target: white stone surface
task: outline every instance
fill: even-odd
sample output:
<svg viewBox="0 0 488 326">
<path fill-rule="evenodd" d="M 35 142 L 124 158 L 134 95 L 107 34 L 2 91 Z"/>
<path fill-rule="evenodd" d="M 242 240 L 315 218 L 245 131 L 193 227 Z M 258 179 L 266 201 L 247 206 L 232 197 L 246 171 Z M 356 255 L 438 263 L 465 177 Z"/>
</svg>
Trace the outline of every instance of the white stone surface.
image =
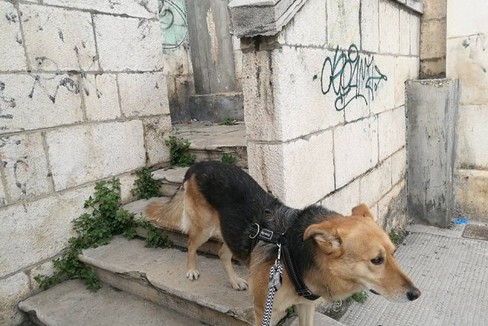
<svg viewBox="0 0 488 326">
<path fill-rule="evenodd" d="M 399 36 L 400 32 L 399 25 L 399 8 L 392 1 L 381 0 L 379 4 L 379 31 L 380 49 L 380 53 L 385 54 L 398 54 L 400 45 L 399 44 Z"/>
<path fill-rule="evenodd" d="M 486 136 L 488 121 L 488 105 L 483 106 L 460 106 L 458 113 L 459 118 L 457 126 L 457 142 L 456 146 L 457 152 L 457 160 L 460 166 L 469 167 L 475 167 L 479 169 L 484 169 L 488 168 L 488 142 Z"/>
<path fill-rule="evenodd" d="M 334 171 L 332 131 L 328 131 L 312 135 L 304 139 L 297 140 L 282 145 L 283 161 L 284 185 L 285 193 L 283 198 L 286 204 L 293 207 L 302 208 L 306 206 L 317 202 L 328 194 L 334 190 Z"/>
<path fill-rule="evenodd" d="M 116 0 L 118 1 L 110 0 L 43 0 L 44 4 L 60 6 L 74 8 L 107 13 L 125 15 L 147 18 L 157 18 L 158 10 L 158 0 Z"/>
<path fill-rule="evenodd" d="M 267 191 L 281 200 L 283 200 L 285 195 L 284 191 L 284 173 L 283 150 L 282 144 L 260 143 L 255 143 L 251 141 L 247 145 L 249 168 L 249 174 Z"/>
<path fill-rule="evenodd" d="M 448 16 L 447 34 L 449 38 L 456 37 L 460 37 L 482 33 L 488 33 L 488 25 L 486 22 L 486 17 L 488 17 L 488 7 L 484 0 L 471 0 L 468 6 L 466 1 L 460 0 L 447 0 L 447 18 Z"/>
<path fill-rule="evenodd" d="M 350 183 L 336 192 L 322 200 L 321 205 L 327 208 L 335 211 L 341 214 L 345 215 L 349 215 L 353 207 L 360 203 L 360 190 L 359 186 L 360 182 L 357 178 L 356 180 Z"/>
<path fill-rule="evenodd" d="M 6 71 L 25 70 L 27 67 L 25 60 L 25 56 L 22 36 L 20 28 L 19 15 L 14 5 L 8 2 L 0 2 L 0 13 L 2 13 L 0 17 L 0 42 L 0 71 Z"/>
<path fill-rule="evenodd" d="M 278 121 L 278 128 L 281 132 L 279 140 L 289 140 L 334 126 L 343 121 L 344 116 L 334 108 L 335 95 L 331 90 L 325 97 L 321 90 L 321 72 L 324 61 L 327 56 L 333 56 L 334 52 L 326 51 L 319 49 L 284 47 L 280 50 L 274 51 L 272 60 L 273 70 L 272 78 L 274 106 L 275 110 L 273 120 Z M 325 84 L 330 76 L 326 75 L 324 82 Z"/>
<path fill-rule="evenodd" d="M 488 56 L 485 51 L 488 47 L 488 34 L 484 35 L 477 35 L 461 38 L 447 39 L 447 53 L 446 72 L 448 78 L 459 78 L 460 82 L 460 95 L 459 100 L 461 104 L 475 104 L 484 105 L 488 104 L 488 93 L 487 89 L 488 81 Z"/>
<path fill-rule="evenodd" d="M 401 56 L 396 58 L 395 61 L 394 79 L 395 83 L 394 88 L 394 107 L 405 105 L 405 88 L 406 90 L 405 82 L 410 79 L 414 79 L 413 71 L 414 71 L 416 66 L 414 58 Z"/>
<path fill-rule="evenodd" d="M 136 174 L 134 173 L 130 173 L 128 174 L 120 175 L 116 178 L 119 178 L 120 182 L 121 202 L 122 204 L 126 204 L 131 202 L 138 199 L 136 199 L 130 192 L 134 187 L 134 183 L 137 178 Z"/>
<path fill-rule="evenodd" d="M 0 267 L 0 278 L 16 271 L 52 257 L 60 252 L 67 244 L 67 240 L 72 234 L 72 226 L 71 221 L 83 212 L 83 203 L 93 191 L 92 187 L 86 187 L 59 194 L 53 195 L 30 203 L 11 205 L 0 209 L 0 220 L 2 227 L 0 231 Z"/>
<path fill-rule="evenodd" d="M 378 161 L 378 155 L 377 120 L 372 118 L 337 127 L 334 131 L 334 151 L 336 174 L 336 188 L 340 188 L 348 183 L 352 180 L 376 165 Z"/>
<path fill-rule="evenodd" d="M 457 170 L 455 173 L 455 204 L 459 217 L 466 218 L 470 220 L 479 221 L 488 223 L 488 190 L 488 171 L 469 169 L 471 170 Z"/>
<path fill-rule="evenodd" d="M 423 59 L 433 59 L 445 56 L 446 50 L 446 20 L 428 20 L 426 21 L 422 21 L 420 29 L 422 34 L 420 42 L 420 54 Z"/>
<path fill-rule="evenodd" d="M 30 288 L 34 291 L 41 291 L 41 289 L 38 283 L 35 279 L 36 276 L 42 275 L 46 276 L 48 275 L 52 275 L 54 272 L 53 262 L 49 259 L 48 261 L 35 266 L 29 269 L 27 273 L 29 278 L 30 286 Z"/>
<path fill-rule="evenodd" d="M 30 134 L 5 136 L 0 138 L 0 158 L 7 184 L 8 189 L 12 202 L 27 198 L 45 194 L 51 191 L 50 183 L 48 173 L 47 157 L 44 149 L 42 137 L 40 133 Z"/>
<path fill-rule="evenodd" d="M 372 52 L 378 52 L 379 48 L 379 14 L 378 16 L 379 8 L 379 0 L 369 0 L 367 1 L 362 1 L 361 6 L 361 49 Z"/>
<path fill-rule="evenodd" d="M 405 228 L 407 220 L 406 207 L 394 207 L 394 205 L 398 205 L 398 202 L 406 203 L 406 199 L 398 198 L 402 195 L 402 191 L 405 186 L 405 182 L 401 182 L 393 187 L 385 196 L 378 201 L 378 213 L 377 217 L 379 225 L 386 227 L 387 233 L 392 229 Z M 388 216 L 388 220 L 385 220 L 389 211 L 392 216 Z"/>
<path fill-rule="evenodd" d="M 29 292 L 29 279 L 24 273 L 20 272 L 0 281 L 0 298 L 2 299 L 0 303 L 0 325 L 17 325 L 21 323 L 23 319 L 23 317 L 17 307 L 17 302 L 25 298 L 26 298 Z"/>
<path fill-rule="evenodd" d="M 410 49 L 410 54 L 415 56 L 419 56 L 420 32 L 420 17 L 416 16 L 417 15 L 412 15 L 410 18 Z"/>
<path fill-rule="evenodd" d="M 2 182 L 0 182 L 0 208 L 7 205 L 8 201 L 7 200 L 7 196 L 5 190 L 5 189 Z"/>
<path fill-rule="evenodd" d="M 81 90 L 83 95 L 87 119 L 93 121 L 113 120 L 119 118 L 121 115 L 121 111 L 119 103 L 117 83 L 115 74 L 105 74 L 86 74 L 81 79 Z"/>
<path fill-rule="evenodd" d="M 394 185 L 403 180 L 405 180 L 406 166 L 406 149 L 404 148 L 399 151 L 395 153 L 391 156 L 391 176 L 392 184 Z"/>
<path fill-rule="evenodd" d="M 135 121 L 118 122 L 95 125 L 76 126 L 47 132 L 46 139 L 49 150 L 49 158 L 56 191 L 130 171 L 144 165 L 145 161 L 145 156 L 142 121 Z"/>
<path fill-rule="evenodd" d="M 327 39 L 329 46 L 335 47 L 338 46 L 346 50 L 351 44 L 356 44 L 359 48 L 360 42 L 360 36 L 359 15 L 360 1 L 356 0 L 343 0 L 339 1 L 335 0 L 323 0 L 327 2 Z"/>
<path fill-rule="evenodd" d="M 387 80 L 380 80 L 377 84 L 377 88 L 374 93 L 374 99 L 371 100 L 370 104 L 370 108 L 371 112 L 376 114 L 384 111 L 389 110 L 395 107 L 395 90 L 399 87 L 404 86 L 402 80 L 400 84 L 398 84 L 395 78 L 396 58 L 392 56 L 374 55 L 375 64 L 384 76 L 386 76 Z"/>
<path fill-rule="evenodd" d="M 410 42 L 411 38 L 410 33 L 411 33 L 410 29 L 411 25 L 410 22 L 410 18 L 412 15 L 409 11 L 401 9 L 400 8 L 399 15 L 399 53 L 403 55 L 410 55 Z"/>
<path fill-rule="evenodd" d="M 59 8 L 35 5 L 25 5 L 21 4 L 19 8 L 22 14 L 22 22 L 25 38 L 25 43 L 28 57 L 34 70 L 48 71 L 85 70 L 91 70 L 98 69 L 97 55 L 95 46 L 95 42 L 91 17 L 89 13 L 72 11 Z"/>
<path fill-rule="evenodd" d="M 315 46 L 325 46 L 327 37 L 326 32 L 328 24 L 326 17 L 326 1 L 322 0 L 318 1 L 306 1 L 302 8 L 296 13 L 294 17 L 283 29 L 278 35 L 278 42 L 290 45 Z"/>
<path fill-rule="evenodd" d="M 389 159 L 383 162 L 369 173 L 365 175 L 360 178 L 360 201 L 365 203 L 369 206 L 372 206 L 378 202 L 391 188 L 391 160 Z"/>
<path fill-rule="evenodd" d="M 406 126 L 405 107 L 403 106 L 396 109 L 382 113 L 383 114 L 378 115 L 378 128 L 379 150 L 379 159 L 380 161 L 388 157 L 405 145 L 406 139 Z"/>
<path fill-rule="evenodd" d="M 81 99 L 79 89 L 78 77 L 64 74 L 57 75 L 51 74 L 14 74 L 0 75 L 0 110 L 2 113 L 0 119 L 0 130 L 7 132 L 30 130 L 51 127 L 79 122 L 83 119 L 83 115 L 81 107 Z"/>
<path fill-rule="evenodd" d="M 169 115 L 167 116 L 157 117 L 144 119 L 144 128 L 147 160 L 146 165 L 152 165 L 171 161 L 170 160 L 170 155 L 169 148 L 165 144 L 165 139 L 171 134 L 172 130 L 171 119 Z"/>
<path fill-rule="evenodd" d="M 120 92 L 121 105 L 123 114 L 127 117 L 155 115 L 169 114 L 169 107 L 166 83 L 166 79 L 162 71 L 157 73 L 119 74 L 118 81 Z"/>
<path fill-rule="evenodd" d="M 163 53 L 160 34 L 160 29 L 159 22 L 151 20 L 110 16 L 106 15 L 95 15 L 94 20 L 100 65 L 103 70 L 116 71 L 152 71 L 162 69 L 163 63 Z"/>
</svg>

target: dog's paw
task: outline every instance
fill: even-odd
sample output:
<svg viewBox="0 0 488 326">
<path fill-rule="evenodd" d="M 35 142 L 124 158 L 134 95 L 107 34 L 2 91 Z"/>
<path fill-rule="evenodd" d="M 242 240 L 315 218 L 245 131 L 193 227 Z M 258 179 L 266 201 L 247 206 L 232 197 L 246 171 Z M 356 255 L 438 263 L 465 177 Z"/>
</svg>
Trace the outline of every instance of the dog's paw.
<svg viewBox="0 0 488 326">
<path fill-rule="evenodd" d="M 234 289 L 239 291 L 243 291 L 248 289 L 248 285 L 246 281 L 246 280 L 236 277 L 238 278 L 234 278 L 236 279 L 231 280 L 231 284 Z"/>
<path fill-rule="evenodd" d="M 186 274 L 186 276 L 189 280 L 194 281 L 192 280 L 196 280 L 198 279 L 200 274 L 198 270 L 188 270 Z"/>
</svg>

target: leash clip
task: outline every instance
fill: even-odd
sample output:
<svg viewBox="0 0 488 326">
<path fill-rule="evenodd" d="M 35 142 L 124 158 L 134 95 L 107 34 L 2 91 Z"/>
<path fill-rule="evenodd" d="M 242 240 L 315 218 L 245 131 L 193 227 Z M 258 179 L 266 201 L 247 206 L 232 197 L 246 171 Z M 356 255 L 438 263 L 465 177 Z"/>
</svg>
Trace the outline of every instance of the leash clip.
<svg viewBox="0 0 488 326">
<path fill-rule="evenodd" d="M 277 265 L 281 263 L 281 247 L 282 247 L 281 243 L 277 243 L 278 248 L 278 252 L 277 259 L 275 261 L 275 265 Z"/>
</svg>

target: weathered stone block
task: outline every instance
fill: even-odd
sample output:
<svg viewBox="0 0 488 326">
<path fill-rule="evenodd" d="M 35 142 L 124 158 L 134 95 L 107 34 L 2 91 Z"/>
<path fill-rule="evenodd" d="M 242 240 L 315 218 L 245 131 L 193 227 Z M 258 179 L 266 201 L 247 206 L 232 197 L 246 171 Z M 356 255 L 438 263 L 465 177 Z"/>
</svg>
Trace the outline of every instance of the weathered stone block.
<svg viewBox="0 0 488 326">
<path fill-rule="evenodd" d="M 206 121 L 219 122 L 225 119 L 243 120 L 244 116 L 243 103 L 243 94 L 240 92 L 234 92 L 230 93 L 207 94 L 199 95 L 191 95 L 189 99 L 189 108 L 191 117 L 200 121 Z"/>
<path fill-rule="evenodd" d="M 326 59 L 334 57 L 334 52 L 325 51 L 320 49 L 284 47 L 280 50 L 274 51 L 272 55 L 272 72 L 273 98 L 275 114 L 273 120 L 279 120 L 278 128 L 281 133 L 280 140 L 289 140 L 337 125 L 342 122 L 344 118 L 343 113 L 338 111 L 334 106 L 337 96 L 332 89 L 327 94 L 323 94 L 330 80 L 331 66 Z M 344 109 L 339 105 L 340 110 Z M 324 74 L 320 75 L 323 70 Z"/>
<path fill-rule="evenodd" d="M 246 124 L 246 130 L 249 140 L 262 140 L 267 141 L 279 139 L 280 135 L 281 125 L 279 119 L 276 119 L 277 112 L 275 108 L 272 87 L 272 81 L 271 72 L 269 68 L 271 64 L 271 56 L 269 51 L 258 51 L 256 52 L 245 52 L 243 58 L 243 76 L 244 110 L 244 117 Z M 262 128 L 263 124 L 268 127 Z"/>
<path fill-rule="evenodd" d="M 446 79 L 435 79 L 431 80 L 407 81 L 407 149 L 408 165 L 407 169 L 408 195 L 408 208 L 410 216 L 441 227 L 447 227 L 452 217 L 454 200 L 453 193 L 454 146 L 458 99 L 458 80 Z"/>
<path fill-rule="evenodd" d="M 86 113 L 88 120 L 95 121 L 111 120 L 119 118 L 121 115 L 121 110 L 119 104 L 118 91 L 117 86 L 116 75 L 112 74 L 84 74 L 81 79 L 82 94 L 83 94 Z"/>
<path fill-rule="evenodd" d="M 434 59 L 420 60 L 420 78 L 425 79 L 442 78 L 446 76 L 446 58 L 436 58 Z"/>
<path fill-rule="evenodd" d="M 38 283 L 35 279 L 36 276 L 41 275 L 52 275 L 54 271 L 53 265 L 52 261 L 48 261 L 35 266 L 29 269 L 27 273 L 28 275 L 31 289 L 35 292 L 41 291 L 41 289 Z"/>
<path fill-rule="evenodd" d="M 166 83 L 166 79 L 163 72 L 159 72 L 155 73 L 129 74 L 118 74 L 118 81 L 120 92 L 121 105 L 122 111 L 126 117 L 156 115 L 169 114 L 169 108 L 167 88 Z M 133 95 L 137 93 L 137 97 Z"/>
<path fill-rule="evenodd" d="M 25 43 L 28 57 L 34 70 L 50 71 L 83 70 L 98 69 L 97 55 L 95 45 L 95 39 L 93 33 L 92 19 L 89 13 L 83 12 L 71 11 L 59 8 L 35 5 L 21 5 L 19 7 L 22 14 L 22 22 L 25 38 Z"/>
<path fill-rule="evenodd" d="M 145 157 L 143 127 L 141 121 L 129 121 L 121 123 L 117 122 L 97 125 L 78 126 L 46 132 L 46 139 L 48 147 L 49 159 L 54 180 L 55 190 L 60 190 L 133 170 L 145 164 Z"/>
<path fill-rule="evenodd" d="M 483 106 L 461 106 L 459 110 L 459 119 L 456 128 L 457 136 L 456 138 L 457 142 L 456 147 L 457 151 L 456 155 L 458 164 L 463 168 L 488 169 L 488 143 L 486 140 L 486 127 L 488 124 L 488 105 Z"/>
<path fill-rule="evenodd" d="M 23 70 L 27 69 L 26 60 L 23 46 L 23 42 L 18 14 L 16 9 L 13 4 L 6 2 L 0 2 L 0 12 L 3 14 L 0 18 L 0 41 L 1 46 L 0 49 L 0 71 L 8 71 Z"/>
<path fill-rule="evenodd" d="M 446 18 L 447 10 L 447 0 L 431 0 L 429 1 L 423 1 L 424 9 L 423 16 L 422 16 L 424 20 L 435 19 L 441 19 Z"/>
<path fill-rule="evenodd" d="M 455 199 L 456 213 L 460 214 L 460 217 L 479 221 L 488 222 L 488 171 L 476 170 L 457 170 L 455 174 Z"/>
<path fill-rule="evenodd" d="M 405 182 L 401 182 L 395 186 L 379 201 L 377 205 L 378 209 L 378 224 L 384 228 L 386 232 L 390 232 L 393 229 L 404 228 L 408 224 L 409 220 L 406 207 L 406 189 Z"/>
<path fill-rule="evenodd" d="M 359 46 L 361 39 L 360 32 L 359 17 L 360 1 L 356 0 L 344 0 L 340 1 L 332 0 L 327 0 L 327 43 L 333 47 L 338 46 L 343 49 L 347 49 L 352 44 Z"/>
<path fill-rule="evenodd" d="M 399 36 L 400 32 L 399 25 L 399 8 L 390 1 L 380 1 L 379 6 L 379 30 L 380 48 L 380 52 L 384 54 L 399 54 Z"/>
<path fill-rule="evenodd" d="M 378 128 L 379 150 L 379 161 L 383 160 L 390 156 L 401 148 L 405 146 L 406 121 L 405 112 L 405 107 L 403 106 L 396 109 L 382 113 L 383 114 L 378 115 Z"/>
<path fill-rule="evenodd" d="M 414 71 L 415 64 L 414 60 L 410 57 L 405 57 L 397 57 L 395 61 L 394 80 L 395 83 L 394 88 L 394 107 L 398 107 L 405 104 L 405 83 L 408 79 L 412 79 L 415 77 L 410 75 Z"/>
<path fill-rule="evenodd" d="M 83 203 L 93 191 L 93 187 L 85 187 L 55 195 L 32 202 L 21 204 L 10 205 L 0 209 L 0 220 L 2 227 L 0 231 L 0 264 L 2 268 L 0 272 L 0 277 L 4 276 L 52 257 L 59 253 L 67 244 L 67 240 L 72 234 L 72 226 L 71 221 L 83 212 Z"/>
<path fill-rule="evenodd" d="M 359 179 L 357 179 L 331 195 L 322 200 L 321 205 L 327 208 L 337 212 L 341 214 L 346 215 L 350 214 L 352 209 L 356 205 L 360 203 L 360 196 Z"/>
<path fill-rule="evenodd" d="M 447 15 L 448 19 L 447 34 L 448 38 L 459 37 L 470 35 L 488 33 L 488 24 L 486 24 L 486 17 L 488 17 L 488 7 L 484 0 L 471 0 L 468 6 L 466 1 L 460 0 L 449 0 L 447 4 Z"/>
<path fill-rule="evenodd" d="M 10 197 L 13 202 L 30 197 L 41 195 L 51 191 L 46 155 L 41 134 L 38 133 L 34 134 L 23 134 L 19 135 L 5 136 L 0 139 L 0 158 L 3 168 Z"/>
<path fill-rule="evenodd" d="M 293 207 L 304 207 L 307 205 L 314 204 L 334 190 L 333 140 L 331 131 L 327 131 L 322 133 L 312 135 L 304 139 L 300 139 L 288 143 L 282 144 L 283 150 L 283 160 L 284 188 L 285 189 L 284 198 L 285 203 Z M 313 157 L 317 159 L 310 159 Z"/>
<path fill-rule="evenodd" d="M 360 178 L 360 201 L 365 203 L 369 206 L 376 204 L 391 188 L 391 161 L 392 160 L 388 159 L 367 174 Z"/>
<path fill-rule="evenodd" d="M 100 65 L 103 70 L 122 71 L 148 71 L 161 70 L 163 66 L 163 53 L 160 35 L 160 29 L 159 22 L 151 20 L 110 16 L 106 15 L 95 15 L 94 19 L 99 57 Z"/>
<path fill-rule="evenodd" d="M 118 176 L 118 177 L 120 181 L 121 199 L 121 204 L 126 204 L 134 201 L 138 199 L 131 194 L 131 190 L 135 187 L 134 183 L 137 178 L 136 174 L 134 173 L 129 173 L 131 174 L 127 174 Z"/>
<path fill-rule="evenodd" d="M 364 50 L 374 52 L 378 52 L 379 48 L 379 18 L 378 14 L 379 6 L 379 0 L 371 0 L 367 1 L 362 1 L 361 6 L 361 49 Z"/>
<path fill-rule="evenodd" d="M 0 75 L 0 132 L 9 132 L 29 130 L 51 127 L 79 122 L 83 119 L 83 115 L 81 107 L 81 99 L 79 89 L 78 77 L 64 74 L 57 75 L 51 74 L 34 74 L 30 75 L 18 74 L 11 74 L 9 75 Z"/>
<path fill-rule="evenodd" d="M 20 272 L 0 281 L 0 298 L 2 298 L 0 305 L 0 325 L 19 325 L 23 320 L 23 316 L 17 308 L 17 303 L 21 300 L 26 298 L 29 293 L 29 278 L 24 273 Z"/>
<path fill-rule="evenodd" d="M 459 78 L 460 84 L 460 96 L 459 100 L 461 104 L 470 105 L 486 105 L 488 102 L 488 93 L 485 86 L 488 85 L 488 55 L 486 55 L 486 48 L 488 48 L 488 39 L 487 35 L 475 35 L 469 37 L 452 39 L 448 39 L 447 44 L 447 76 L 453 78 Z"/>
<path fill-rule="evenodd" d="M 422 36 L 420 40 L 420 55 L 422 59 L 429 59 L 443 57 L 446 55 L 446 20 L 430 20 L 428 21 L 424 21 L 421 23 L 420 30 Z"/>
<path fill-rule="evenodd" d="M 354 123 L 350 123 L 343 126 L 337 127 L 334 131 L 334 152 L 336 172 L 336 188 L 340 188 L 376 165 L 378 161 L 378 154 L 377 121 L 374 119 L 365 119 Z"/>
<path fill-rule="evenodd" d="M 147 165 L 152 165 L 160 163 L 169 162 L 170 158 L 169 148 L 165 144 L 165 140 L 172 131 L 171 116 L 164 116 L 162 117 L 157 117 L 144 119 L 143 124 L 144 122 L 145 139 L 146 149 Z"/>
<path fill-rule="evenodd" d="M 290 22 L 286 25 L 278 36 L 278 42 L 284 44 L 290 45 L 319 46 L 324 46 L 326 43 L 326 30 L 327 26 L 326 11 L 326 1 L 306 1 L 303 7 L 298 11 Z"/>
<path fill-rule="evenodd" d="M 402 149 L 392 155 L 391 160 L 391 173 L 392 185 L 396 185 L 399 182 L 405 180 L 406 172 L 406 150 L 407 149 L 403 148 Z"/>
<path fill-rule="evenodd" d="M 411 17 L 410 15 L 410 54 L 415 56 L 419 56 L 420 54 L 420 17 L 412 15 Z"/>
<path fill-rule="evenodd" d="M 126 15 L 130 16 L 148 18 L 158 18 L 158 0 L 120 0 L 116 1 L 110 0 L 45 0 L 44 4 L 74 8 L 114 14 Z"/>
</svg>

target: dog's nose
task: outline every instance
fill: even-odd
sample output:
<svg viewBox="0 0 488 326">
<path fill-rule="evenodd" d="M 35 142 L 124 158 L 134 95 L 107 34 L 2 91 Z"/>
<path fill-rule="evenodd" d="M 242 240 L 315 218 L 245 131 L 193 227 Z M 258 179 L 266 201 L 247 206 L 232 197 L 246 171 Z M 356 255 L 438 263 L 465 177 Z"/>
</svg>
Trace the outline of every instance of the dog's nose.
<svg viewBox="0 0 488 326">
<path fill-rule="evenodd" d="M 421 294 L 420 290 L 416 288 L 412 288 L 411 290 L 407 292 L 407 296 L 408 300 L 413 301 L 417 299 Z"/>
</svg>

